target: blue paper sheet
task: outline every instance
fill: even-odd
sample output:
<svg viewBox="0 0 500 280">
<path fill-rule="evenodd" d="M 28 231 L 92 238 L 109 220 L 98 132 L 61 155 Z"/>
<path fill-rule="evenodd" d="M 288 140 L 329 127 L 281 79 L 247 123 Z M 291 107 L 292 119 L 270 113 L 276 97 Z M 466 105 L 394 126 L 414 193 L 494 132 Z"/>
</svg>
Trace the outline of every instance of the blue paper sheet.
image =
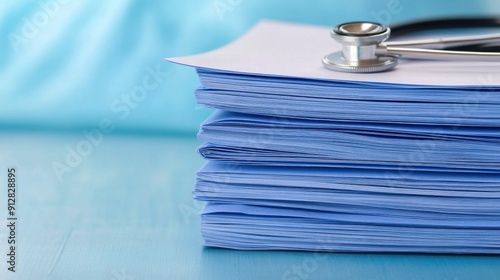
<svg viewBox="0 0 500 280">
<path fill-rule="evenodd" d="M 458 127 L 378 124 L 357 122 L 349 123 L 321 122 L 257 116 L 233 113 L 223 111 L 217 113 L 203 124 L 198 137 L 206 143 L 200 148 L 200 153 L 208 159 L 219 160 L 276 165 L 285 161 L 306 164 L 325 164 L 354 165 L 358 164 L 391 165 L 395 168 L 409 172 L 426 168 L 477 172 L 498 171 L 500 167 L 500 128 Z M 366 154 L 366 147 L 370 147 L 370 152 Z M 305 136 L 309 141 L 302 141 Z"/>
<path fill-rule="evenodd" d="M 500 254 L 500 114 L 500 78 L 497 65 L 489 63 L 412 61 L 402 61 L 395 71 L 364 75 L 332 72 L 321 67 L 320 59 L 326 48 L 321 28 L 265 22 L 233 44 L 207 54 L 173 60 L 197 68 L 202 86 L 195 94 L 199 104 L 219 109 L 201 125 L 198 137 L 204 142 L 198 152 L 210 162 L 197 175 L 194 198 L 208 202 L 202 214 L 201 227 L 206 245 L 245 250 L 301 250 L 324 251 L 448 253 L 473 253 Z"/>
</svg>

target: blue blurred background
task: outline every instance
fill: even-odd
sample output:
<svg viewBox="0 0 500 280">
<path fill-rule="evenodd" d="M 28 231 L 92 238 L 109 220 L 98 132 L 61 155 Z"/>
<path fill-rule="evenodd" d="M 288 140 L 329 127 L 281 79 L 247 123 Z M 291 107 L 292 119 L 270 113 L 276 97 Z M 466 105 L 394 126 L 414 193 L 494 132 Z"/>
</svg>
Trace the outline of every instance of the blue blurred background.
<svg viewBox="0 0 500 280">
<path fill-rule="evenodd" d="M 193 69 L 165 62 L 164 58 L 202 53 L 223 46 L 240 36 L 262 18 L 329 26 L 345 21 L 363 20 L 378 21 L 389 25 L 405 21 L 446 16 L 483 16 L 500 14 L 500 2 L 496 0 L 469 1 L 465 0 L 316 0 L 217 0 L 153 1 L 139 0 L 105 1 L 40 0 L 36 1 L 1 1 L 0 6 L 0 179 L 0 187 L 5 188 L 7 167 L 15 166 L 19 172 L 19 274 L 11 274 L 6 268 L 6 246 L 0 246 L 0 279 L 271 279 L 281 279 L 284 272 L 314 254 L 290 252 L 249 252 L 203 249 L 198 214 L 204 203 L 193 201 L 191 192 L 196 172 L 205 162 L 195 152 L 199 143 L 195 138 L 199 125 L 210 113 L 209 109 L 197 110 L 193 92 L 200 84 Z M 500 258 L 403 255 L 332 254 L 310 278 L 353 279 L 490 279 L 499 275 Z M 0 192 L 0 217 L 7 217 L 7 188 Z M 7 226 L 0 228 L 0 243 L 7 239 Z"/>
<path fill-rule="evenodd" d="M 362 20 L 381 21 L 387 24 L 430 17 L 465 15 L 491 15 L 500 13 L 500 6 L 496 0 L 473 1 L 459 0 L 455 1 L 443 0 L 421 1 L 414 0 L 342 1 L 320 0 L 273 1 L 237 0 L 142 1 L 137 0 L 109 1 L 72 1 L 43 0 L 39 1 L 5 1 L 0 4 L 0 32 L 2 36 L 0 58 L 0 129 L 55 130 L 80 130 L 99 126 L 103 119 L 111 120 L 116 132 L 180 135 L 195 135 L 200 122 L 209 114 L 211 110 L 197 110 L 192 92 L 199 84 L 195 73 L 192 69 L 164 62 L 163 58 L 201 53 L 221 46 L 235 39 L 261 19 L 271 19 L 329 26 L 345 21 Z"/>
</svg>

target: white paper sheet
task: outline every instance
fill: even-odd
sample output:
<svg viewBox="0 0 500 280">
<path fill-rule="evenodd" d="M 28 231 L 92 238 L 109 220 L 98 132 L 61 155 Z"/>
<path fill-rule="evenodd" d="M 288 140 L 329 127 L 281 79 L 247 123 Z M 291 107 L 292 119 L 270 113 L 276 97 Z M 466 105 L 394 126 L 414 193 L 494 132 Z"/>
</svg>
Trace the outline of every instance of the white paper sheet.
<svg viewBox="0 0 500 280">
<path fill-rule="evenodd" d="M 262 21 L 240 38 L 232 43 L 216 50 L 198 55 L 166 59 L 173 62 L 196 67 L 251 74 L 294 77 L 328 80 L 334 80 L 424 85 L 449 86 L 500 86 L 500 62 L 441 61 L 419 60 L 401 60 L 394 70 L 381 73 L 358 74 L 337 72 L 326 69 L 322 64 L 322 58 L 329 53 L 340 50 L 340 45 L 331 38 L 329 34 L 330 28 L 324 27 L 280 22 L 270 21 Z"/>
</svg>

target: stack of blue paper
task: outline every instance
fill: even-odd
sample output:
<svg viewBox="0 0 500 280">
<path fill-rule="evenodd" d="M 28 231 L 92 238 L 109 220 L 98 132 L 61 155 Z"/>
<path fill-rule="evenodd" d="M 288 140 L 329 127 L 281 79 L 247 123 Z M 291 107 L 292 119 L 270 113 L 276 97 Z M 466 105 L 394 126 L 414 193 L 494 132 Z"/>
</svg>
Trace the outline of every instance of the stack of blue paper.
<svg viewBox="0 0 500 280">
<path fill-rule="evenodd" d="M 204 143 L 198 152 L 210 162 L 198 173 L 194 195 L 196 199 L 208 202 L 202 214 L 202 232 L 207 246 L 251 250 L 295 250 L 373 252 L 473 253 L 500 254 L 500 86 L 499 65 L 463 62 L 468 68 L 452 62 L 403 62 L 395 71 L 363 75 L 332 72 L 321 67 L 321 56 L 326 51 L 318 47 L 329 34 L 324 28 L 264 22 L 231 46 L 204 55 L 177 59 L 173 61 L 197 67 L 202 86 L 195 94 L 199 103 L 218 109 L 201 127 L 199 137 Z M 428 63 L 428 73 L 419 72 Z M 291 46 L 278 53 L 279 46 Z M 294 34 L 295 39 L 280 35 Z M 290 70 L 294 65 L 303 68 Z"/>
</svg>

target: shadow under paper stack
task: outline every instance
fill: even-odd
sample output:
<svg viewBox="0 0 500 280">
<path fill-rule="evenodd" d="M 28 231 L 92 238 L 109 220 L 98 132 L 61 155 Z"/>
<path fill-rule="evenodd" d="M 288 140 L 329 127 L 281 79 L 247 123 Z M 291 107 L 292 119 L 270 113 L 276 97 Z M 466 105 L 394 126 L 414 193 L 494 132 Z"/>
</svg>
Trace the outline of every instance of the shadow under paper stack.
<svg viewBox="0 0 500 280">
<path fill-rule="evenodd" d="M 196 67 L 203 87 L 195 93 L 199 103 L 219 109 L 201 126 L 199 137 L 204 143 L 198 150 L 209 162 L 198 174 L 194 195 L 196 199 L 209 202 L 202 213 L 202 233 L 207 246 L 252 250 L 294 250 L 372 252 L 472 253 L 500 254 L 500 107 L 500 86 L 494 78 L 498 65 L 468 65 L 469 73 L 447 73 L 461 67 L 453 62 L 404 62 L 393 71 L 379 74 L 352 74 L 331 72 L 321 67 L 321 56 L 333 48 L 322 41 L 329 40 L 327 28 L 277 23 L 262 23 L 236 43 L 208 54 L 171 60 Z M 441 71 L 424 75 L 419 72 L 422 65 Z M 474 74 L 474 66 L 484 71 Z"/>
</svg>

